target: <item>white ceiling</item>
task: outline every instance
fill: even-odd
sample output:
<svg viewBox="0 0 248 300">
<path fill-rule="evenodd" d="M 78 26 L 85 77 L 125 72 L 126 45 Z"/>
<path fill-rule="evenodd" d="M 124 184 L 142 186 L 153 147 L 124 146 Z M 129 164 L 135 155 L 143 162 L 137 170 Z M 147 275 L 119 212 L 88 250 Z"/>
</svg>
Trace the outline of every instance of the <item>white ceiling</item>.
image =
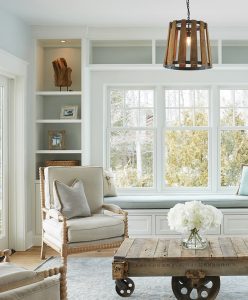
<svg viewBox="0 0 248 300">
<path fill-rule="evenodd" d="M 0 0 L 0 8 L 8 12 L 18 16 L 30 25 L 69 25 L 108 26 L 123 26 L 127 27 L 134 26 L 166 26 L 169 21 L 175 19 L 181 19 L 186 17 L 186 7 L 185 0 L 116 0 Z M 248 26 L 248 20 L 247 16 L 248 4 L 248 0 L 237 0 L 233 1 L 227 0 L 190 0 L 191 12 L 191 18 L 201 20 L 207 21 L 210 26 Z"/>
</svg>

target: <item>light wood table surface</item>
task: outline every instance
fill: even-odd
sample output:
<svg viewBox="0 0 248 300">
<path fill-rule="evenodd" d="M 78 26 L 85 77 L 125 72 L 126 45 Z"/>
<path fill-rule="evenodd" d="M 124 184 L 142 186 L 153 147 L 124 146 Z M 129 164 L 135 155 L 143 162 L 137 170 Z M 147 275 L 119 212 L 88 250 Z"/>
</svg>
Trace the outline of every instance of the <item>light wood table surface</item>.
<svg viewBox="0 0 248 300">
<path fill-rule="evenodd" d="M 134 283 L 130 277 L 159 276 L 172 276 L 172 289 L 176 298 L 180 300 L 202 299 L 209 300 L 216 299 L 220 288 L 220 276 L 248 275 L 248 237 L 216 237 L 208 237 L 208 247 L 202 250 L 192 250 L 184 249 L 180 239 L 174 238 L 144 238 L 126 239 L 114 255 L 112 270 L 113 278 L 116 282 L 116 292 L 123 297 L 129 297 L 133 292 L 135 287 Z"/>
</svg>

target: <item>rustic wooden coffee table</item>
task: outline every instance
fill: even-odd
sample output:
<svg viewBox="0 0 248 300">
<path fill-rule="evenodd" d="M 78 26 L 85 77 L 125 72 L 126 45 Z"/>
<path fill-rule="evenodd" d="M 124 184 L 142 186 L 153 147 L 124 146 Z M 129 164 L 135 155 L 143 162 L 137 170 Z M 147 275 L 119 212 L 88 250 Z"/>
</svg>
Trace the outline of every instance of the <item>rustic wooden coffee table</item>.
<svg viewBox="0 0 248 300">
<path fill-rule="evenodd" d="M 145 238 L 125 239 L 124 241 L 114 256 L 112 270 L 113 278 L 116 283 L 116 292 L 123 297 L 129 297 L 133 292 L 135 287 L 134 282 L 128 277 L 161 276 L 172 276 L 172 289 L 174 294 L 177 299 L 182 300 L 198 299 L 211 300 L 217 297 L 220 287 L 220 276 L 248 275 L 248 237 L 208 237 L 208 247 L 203 250 L 187 250 L 182 247 L 180 239 L 167 239 Z"/>
</svg>

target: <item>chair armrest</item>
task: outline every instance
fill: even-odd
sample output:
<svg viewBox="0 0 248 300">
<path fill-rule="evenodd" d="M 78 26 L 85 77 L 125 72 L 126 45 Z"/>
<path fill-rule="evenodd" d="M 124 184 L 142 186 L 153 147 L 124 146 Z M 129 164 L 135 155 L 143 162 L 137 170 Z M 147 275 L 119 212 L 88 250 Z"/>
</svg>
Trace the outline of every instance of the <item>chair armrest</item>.
<svg viewBox="0 0 248 300">
<path fill-rule="evenodd" d="M 55 209 L 50 209 L 42 208 L 43 212 L 45 212 L 47 216 L 51 217 L 55 219 L 60 222 L 64 221 L 66 218 L 62 213 Z"/>
<path fill-rule="evenodd" d="M 114 204 L 103 204 L 103 209 L 110 211 L 116 214 L 120 214 L 126 216 L 127 216 L 128 213 L 120 208 L 120 207 Z"/>
</svg>

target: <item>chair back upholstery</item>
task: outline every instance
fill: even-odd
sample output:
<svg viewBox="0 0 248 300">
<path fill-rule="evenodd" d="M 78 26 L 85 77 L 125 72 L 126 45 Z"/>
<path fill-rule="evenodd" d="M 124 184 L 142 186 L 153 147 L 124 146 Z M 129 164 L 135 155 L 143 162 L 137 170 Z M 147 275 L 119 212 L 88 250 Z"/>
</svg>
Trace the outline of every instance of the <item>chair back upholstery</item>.
<svg viewBox="0 0 248 300">
<path fill-rule="evenodd" d="M 103 171 L 102 167 L 89 166 L 85 167 L 81 166 L 73 167 L 63 167 L 58 166 L 54 167 L 46 167 L 44 170 L 44 181 L 45 203 L 45 207 L 49 209 L 54 207 L 53 184 L 55 179 L 67 185 L 71 185 L 76 178 L 82 180 L 84 187 L 86 197 L 90 208 L 92 213 L 99 213 L 102 211 L 103 197 Z"/>
</svg>

